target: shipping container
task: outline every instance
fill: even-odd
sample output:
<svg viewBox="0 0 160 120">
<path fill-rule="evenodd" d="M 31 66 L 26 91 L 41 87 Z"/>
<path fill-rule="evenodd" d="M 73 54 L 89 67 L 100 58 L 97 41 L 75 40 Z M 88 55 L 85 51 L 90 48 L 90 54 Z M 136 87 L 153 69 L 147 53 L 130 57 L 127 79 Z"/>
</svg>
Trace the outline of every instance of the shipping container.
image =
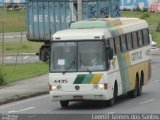
<svg viewBox="0 0 160 120">
<path fill-rule="evenodd" d="M 45 44 L 40 49 L 40 58 L 42 61 L 41 56 L 43 57 L 45 53 L 42 52 L 44 51 L 48 51 L 49 47 L 50 48 L 49 44 L 51 39 L 52 34 L 53 34 L 57 31 L 65 29 L 67 29 L 72 21 L 77 21 L 78 17 L 78 13 L 77 8 L 78 10 L 77 0 L 26 0 L 27 16 L 26 15 L 27 21 L 27 38 L 29 41 L 44 42 Z M 120 1 L 118 0 L 82 0 L 81 4 L 82 10 L 81 15 L 82 13 L 82 19 L 96 18 L 103 17 L 119 17 L 120 15 L 119 7 Z"/>
<path fill-rule="evenodd" d="M 6 3 L 10 4 L 8 3 L 25 3 L 27 1 L 25 0 L 0 0 L 0 4 Z"/>
</svg>

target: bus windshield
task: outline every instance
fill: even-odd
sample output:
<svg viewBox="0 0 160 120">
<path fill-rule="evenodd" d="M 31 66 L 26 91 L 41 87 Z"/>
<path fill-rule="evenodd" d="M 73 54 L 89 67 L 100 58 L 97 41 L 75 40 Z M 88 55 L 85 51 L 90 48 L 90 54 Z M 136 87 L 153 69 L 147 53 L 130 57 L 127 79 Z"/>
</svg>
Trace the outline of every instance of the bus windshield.
<svg viewBox="0 0 160 120">
<path fill-rule="evenodd" d="M 103 41 L 86 41 L 82 42 L 55 42 L 52 44 L 51 59 L 51 72 L 77 72 L 75 71 L 83 72 L 102 71 L 106 70 L 106 58 L 105 49 L 105 45 Z"/>
</svg>

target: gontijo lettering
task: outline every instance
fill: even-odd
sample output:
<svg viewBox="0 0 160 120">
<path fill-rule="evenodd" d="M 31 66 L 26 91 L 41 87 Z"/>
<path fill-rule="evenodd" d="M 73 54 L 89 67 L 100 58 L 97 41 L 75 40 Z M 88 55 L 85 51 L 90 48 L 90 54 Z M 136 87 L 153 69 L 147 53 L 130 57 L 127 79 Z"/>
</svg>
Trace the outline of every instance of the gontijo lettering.
<svg viewBox="0 0 160 120">
<path fill-rule="evenodd" d="M 131 55 L 132 61 L 136 61 L 137 60 L 142 59 L 142 51 L 138 51 L 140 52 L 132 53 Z"/>
</svg>

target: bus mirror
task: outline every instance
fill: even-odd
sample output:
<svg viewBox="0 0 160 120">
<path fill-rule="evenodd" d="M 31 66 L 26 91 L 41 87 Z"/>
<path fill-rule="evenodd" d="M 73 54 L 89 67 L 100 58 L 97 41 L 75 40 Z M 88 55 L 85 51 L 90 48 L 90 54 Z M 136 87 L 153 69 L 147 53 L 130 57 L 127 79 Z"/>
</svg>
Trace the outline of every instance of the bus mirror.
<svg viewBox="0 0 160 120">
<path fill-rule="evenodd" d="M 105 48 L 107 49 L 107 53 L 109 60 L 112 60 L 113 58 L 113 49 L 110 47 Z"/>
</svg>

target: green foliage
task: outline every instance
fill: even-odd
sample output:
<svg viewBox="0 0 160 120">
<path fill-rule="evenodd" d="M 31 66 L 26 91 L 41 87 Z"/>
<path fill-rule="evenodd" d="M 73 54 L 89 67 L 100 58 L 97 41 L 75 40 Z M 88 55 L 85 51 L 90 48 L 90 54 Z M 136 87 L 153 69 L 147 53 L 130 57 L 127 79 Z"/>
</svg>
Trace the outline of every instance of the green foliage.
<svg viewBox="0 0 160 120">
<path fill-rule="evenodd" d="M 157 26 L 156 31 L 156 32 L 160 32 L 160 20 Z"/>
<path fill-rule="evenodd" d="M 25 10 L 13 11 L 9 11 L 5 10 L 4 23 L 4 32 L 17 32 L 26 31 L 26 20 L 25 22 L 26 16 L 26 12 Z M 1 30 L 0 28 L 0 33 L 3 32 L 2 28 Z M 0 25 L 0 27 L 2 27 L 2 23 Z M 1 21 L 1 17 L 0 20 Z"/>
<path fill-rule="evenodd" d="M 130 17 L 134 18 L 132 17 L 141 18 L 142 15 L 144 14 L 148 14 L 151 16 L 147 19 L 145 19 L 149 24 L 150 25 L 156 26 L 158 24 L 160 16 L 159 14 L 146 12 L 141 12 L 127 11 L 121 11 L 121 16 L 124 17 Z"/>
<path fill-rule="evenodd" d="M 145 19 L 150 17 L 150 14 L 149 13 L 145 13 L 141 15 L 140 18 L 141 19 Z"/>
<path fill-rule="evenodd" d="M 31 49 L 31 47 L 26 45 L 22 45 L 21 48 L 21 49 L 28 50 L 26 49 Z"/>
<path fill-rule="evenodd" d="M 160 33 L 155 31 L 156 30 L 152 31 L 154 30 L 150 30 L 150 32 L 152 35 L 153 41 L 155 41 L 156 42 L 158 47 L 160 47 L 160 39 L 159 41 L 160 37 Z"/>
<path fill-rule="evenodd" d="M 20 44 L 19 41 L 9 41 L 5 42 L 4 46 L 5 54 L 8 54 L 17 53 L 18 48 L 19 48 L 19 52 L 30 53 L 34 53 L 38 52 L 39 49 L 43 43 L 39 42 L 30 42 L 26 40 L 24 41 Z M 2 53 L 1 52 L 3 51 L 0 50 L 0 56 Z M 1 44 L 0 42 L 0 46 L 1 48 Z"/>
<path fill-rule="evenodd" d="M 5 49 L 6 51 L 10 51 L 14 49 L 13 48 L 7 47 Z"/>
<path fill-rule="evenodd" d="M 18 65 L 12 64 L 5 64 L 3 67 L 3 72 L 5 76 L 5 80 L 7 84 L 11 82 L 15 82 L 16 81 L 25 79 L 34 77 L 44 74 L 48 73 L 48 65 L 47 63 L 37 62 L 38 63 L 34 63 L 20 64 L 16 64 Z M 3 80 L 4 82 L 4 77 Z"/>
<path fill-rule="evenodd" d="M 6 83 L 5 80 L 4 75 L 0 70 L 0 86 L 5 84 Z"/>
</svg>

